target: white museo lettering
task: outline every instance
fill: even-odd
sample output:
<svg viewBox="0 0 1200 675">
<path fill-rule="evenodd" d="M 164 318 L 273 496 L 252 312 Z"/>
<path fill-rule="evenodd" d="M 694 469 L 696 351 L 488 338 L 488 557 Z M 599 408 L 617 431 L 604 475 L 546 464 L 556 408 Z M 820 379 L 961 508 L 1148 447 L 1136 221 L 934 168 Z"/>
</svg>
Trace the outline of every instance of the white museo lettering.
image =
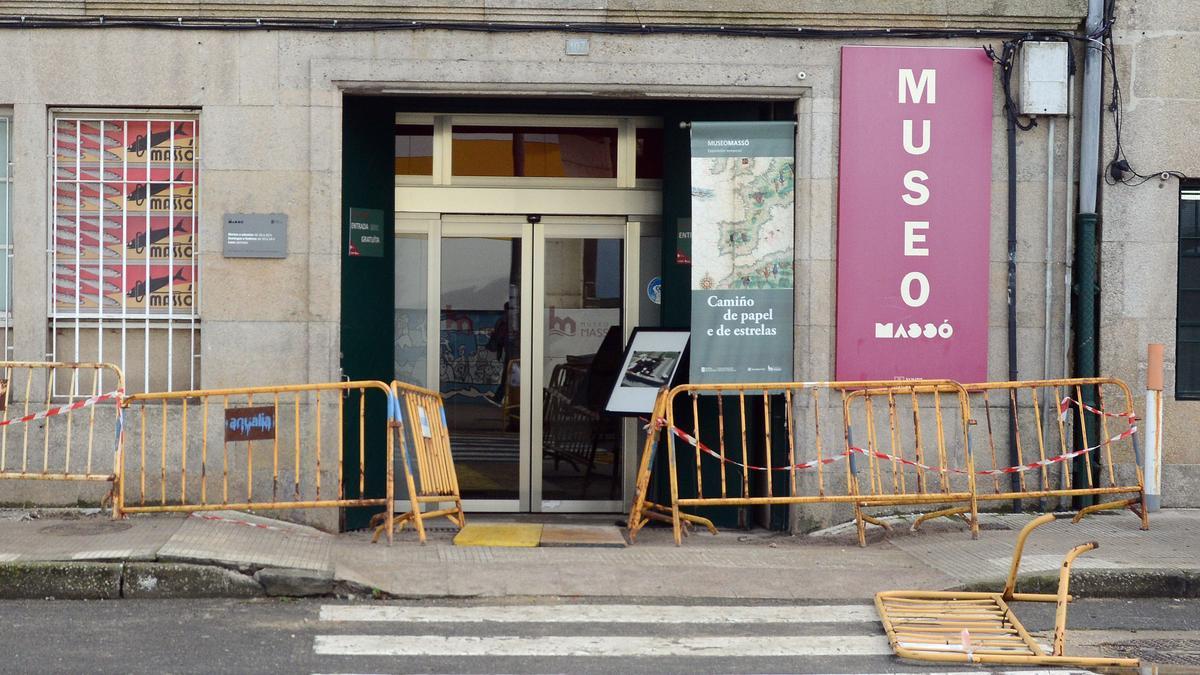
<svg viewBox="0 0 1200 675">
<path fill-rule="evenodd" d="M 923 69 L 918 80 L 912 69 L 898 69 L 899 103 L 936 103 L 936 69 Z M 915 308 L 923 306 L 928 300 L 930 293 L 929 280 L 923 272 L 911 271 L 904 276 L 900 283 L 900 297 L 907 306 Z M 905 220 L 904 225 L 903 244 L 905 257 L 929 257 L 929 252 L 926 243 L 926 233 L 931 225 L 926 220 Z M 923 182 L 930 180 L 927 173 L 914 168 L 904 175 L 903 186 L 907 193 L 901 195 L 903 201 L 909 206 L 918 207 L 927 203 L 931 195 L 929 187 Z M 914 120 L 904 119 L 903 123 L 902 144 L 906 153 L 913 156 L 925 155 L 931 147 L 931 120 L 921 120 L 921 136 L 919 144 L 914 141 Z"/>
<path fill-rule="evenodd" d="M 931 136 L 931 120 L 922 120 L 922 137 L 920 146 L 915 145 L 913 141 L 913 120 L 906 120 L 903 120 L 903 146 L 907 154 L 918 156 L 924 154 L 929 151 Z"/>
<path fill-rule="evenodd" d="M 924 305 L 928 299 L 930 289 L 928 279 L 923 273 L 914 271 L 905 275 L 900 284 L 901 294 L 902 300 L 910 307 L 916 308 Z M 919 285 L 919 292 L 917 296 L 913 298 L 912 291 L 913 282 Z"/>
<path fill-rule="evenodd" d="M 901 196 L 905 203 L 911 206 L 920 206 L 926 203 L 930 196 L 929 188 L 920 181 L 925 181 L 930 178 L 924 171 L 918 170 L 911 170 L 905 174 L 903 181 L 905 189 L 916 194 L 905 194 Z"/>
<path fill-rule="evenodd" d="M 918 234 L 915 230 L 926 230 L 930 227 L 928 221 L 906 221 L 904 225 L 904 255 L 910 257 L 928 257 L 929 253 L 927 248 L 918 248 L 917 245 L 922 244 L 927 240 L 925 234 Z"/>
<path fill-rule="evenodd" d="M 912 69 L 899 69 L 899 104 L 907 103 L 906 94 L 910 96 L 913 103 L 922 103 L 923 94 L 928 93 L 927 103 L 936 104 L 936 69 L 923 69 L 918 82 L 914 75 Z"/>
</svg>

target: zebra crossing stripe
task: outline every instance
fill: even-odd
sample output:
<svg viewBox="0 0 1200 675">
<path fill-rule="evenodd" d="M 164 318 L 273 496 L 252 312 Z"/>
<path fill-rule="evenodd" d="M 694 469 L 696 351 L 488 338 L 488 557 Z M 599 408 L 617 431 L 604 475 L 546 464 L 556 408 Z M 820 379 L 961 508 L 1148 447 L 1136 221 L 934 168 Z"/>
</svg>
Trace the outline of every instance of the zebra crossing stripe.
<svg viewBox="0 0 1200 675">
<path fill-rule="evenodd" d="M 853 623 L 878 621 L 875 607 L 868 605 L 768 606 L 678 606 L 577 604 L 571 605 L 481 606 L 458 607 L 446 606 L 348 605 L 322 605 L 320 612 L 321 621 L 354 622 L 456 623 L 553 623 L 740 624 L 775 623 L 784 624 L 813 623 Z"/>
<path fill-rule="evenodd" d="M 738 657 L 869 656 L 891 655 L 892 651 L 886 637 L 871 635 L 836 636 L 719 637 L 548 636 L 544 637 L 408 635 L 317 635 L 313 651 L 319 655 L 389 656 L 588 657 Z"/>
</svg>

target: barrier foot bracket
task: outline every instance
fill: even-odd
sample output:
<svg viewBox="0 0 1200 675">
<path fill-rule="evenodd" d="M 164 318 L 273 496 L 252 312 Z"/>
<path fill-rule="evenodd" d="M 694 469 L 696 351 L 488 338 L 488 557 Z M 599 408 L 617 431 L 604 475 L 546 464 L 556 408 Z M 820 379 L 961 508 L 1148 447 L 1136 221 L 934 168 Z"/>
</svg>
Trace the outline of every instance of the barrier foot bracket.
<svg viewBox="0 0 1200 675">
<path fill-rule="evenodd" d="M 1140 503 L 1140 498 L 1132 498 L 1128 499 L 1101 503 L 1088 506 L 1081 509 L 1072 519 L 1073 524 L 1078 523 L 1084 517 L 1089 514 L 1104 510 L 1119 509 L 1123 509 L 1134 505 Z"/>
<path fill-rule="evenodd" d="M 873 517 L 864 513 L 862 517 L 864 521 L 873 525 L 883 528 L 884 530 L 891 531 L 891 525 L 881 519 Z"/>
<path fill-rule="evenodd" d="M 650 502 L 646 502 L 643 516 L 646 521 L 653 520 L 664 522 L 672 522 L 670 507 Z M 693 525 L 699 525 L 704 527 L 713 535 L 718 534 L 718 530 L 710 519 L 680 511 L 680 518 L 686 532 Z"/>
<path fill-rule="evenodd" d="M 968 507 L 954 507 L 923 514 L 915 520 L 910 529 L 911 532 L 918 532 L 921 525 L 928 521 L 943 517 L 951 519 L 959 518 L 969 525 L 971 524 L 971 519 L 965 515 L 971 509 Z"/>
</svg>

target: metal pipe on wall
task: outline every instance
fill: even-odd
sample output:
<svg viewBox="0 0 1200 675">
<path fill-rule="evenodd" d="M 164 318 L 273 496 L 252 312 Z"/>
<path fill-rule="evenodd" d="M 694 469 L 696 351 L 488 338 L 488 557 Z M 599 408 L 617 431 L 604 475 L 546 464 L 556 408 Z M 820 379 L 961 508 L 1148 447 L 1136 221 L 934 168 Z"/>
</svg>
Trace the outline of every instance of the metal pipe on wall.
<svg viewBox="0 0 1200 675">
<path fill-rule="evenodd" d="M 1056 118 L 1050 115 L 1047 131 L 1046 208 L 1045 282 L 1044 301 L 1043 371 L 1041 376 L 1046 380 L 1053 377 L 1050 372 L 1051 350 L 1051 327 L 1053 280 L 1052 274 L 1053 258 L 1054 224 L 1055 155 Z M 1035 474 L 1041 489 L 1045 489 L 1049 486 L 1044 485 L 1040 474 Z M 1048 414 L 1044 416 L 1046 420 L 1053 419 L 1053 415 Z M 1048 400 L 1046 406 L 1053 405 Z"/>
<path fill-rule="evenodd" d="M 1070 373 L 1071 305 L 1071 289 L 1073 266 L 1072 258 L 1074 205 L 1075 187 L 1075 99 L 1074 92 L 1075 80 L 1074 71 L 1068 75 L 1068 81 L 1066 157 L 1065 195 L 1064 262 L 1064 274 L 1063 279 L 1064 301 L 1062 349 L 1062 378 L 1068 378 Z"/>
<path fill-rule="evenodd" d="M 1063 253 L 1064 261 L 1063 282 L 1064 302 L 1062 332 L 1062 365 L 1061 378 L 1068 378 L 1071 370 L 1070 358 L 1071 322 L 1072 313 L 1071 290 L 1073 267 L 1073 258 L 1072 254 L 1075 183 L 1075 105 L 1076 101 L 1074 93 L 1075 81 L 1073 60 L 1068 76 L 1067 99 L 1067 121 L 1065 183 L 1065 195 L 1064 244 Z M 1067 487 L 1068 472 L 1064 470 L 1059 472 L 1061 487 Z"/>
<path fill-rule="evenodd" d="M 1079 234 L 1076 244 L 1077 267 L 1075 271 L 1078 290 L 1077 321 L 1075 325 L 1075 353 L 1074 376 L 1084 378 L 1096 376 L 1098 362 L 1096 349 L 1097 335 L 1096 283 L 1098 274 L 1097 237 L 1097 197 L 1100 173 L 1099 159 L 1101 106 L 1104 0 L 1089 0 L 1086 30 L 1089 37 L 1085 50 L 1083 91 L 1081 115 L 1079 211 L 1076 217 Z M 1088 428 L 1088 438 L 1094 438 L 1098 430 L 1094 419 L 1088 418 L 1080 422 Z M 1077 481 L 1085 480 L 1087 462 L 1077 462 L 1074 467 Z M 1095 405 L 1094 395 L 1091 388 L 1084 388 L 1085 404 Z M 1093 502 L 1088 498 L 1079 498 L 1074 506 L 1081 507 Z"/>
<path fill-rule="evenodd" d="M 1051 351 L 1050 344 L 1051 335 L 1052 291 L 1053 282 L 1052 278 L 1054 219 L 1055 140 L 1056 120 L 1052 115 L 1049 119 L 1047 135 L 1046 226 L 1044 317 L 1044 339 L 1043 378 L 1048 380 L 1052 377 L 1050 370 Z"/>
<path fill-rule="evenodd" d="M 1102 74 L 1102 52 L 1103 46 L 1099 32 L 1103 22 L 1104 0 L 1089 0 L 1086 29 L 1089 39 L 1085 44 L 1084 73 L 1081 119 L 1079 214 L 1092 214 L 1096 212 L 1099 177 L 1099 158 Z"/>
<path fill-rule="evenodd" d="M 1016 113 L 1010 110 L 1007 115 L 1007 170 L 1008 190 L 1007 263 L 1008 301 L 1007 326 L 1008 379 L 1013 382 L 1019 379 L 1017 352 L 1017 288 L 1016 267 L 1017 221 L 1017 188 Z M 1009 445 L 1010 465 L 1015 466 L 1021 464 L 1016 443 L 1017 423 L 1014 415 L 1009 415 Z M 1013 492 L 1020 492 L 1020 476 L 1015 473 L 1010 476 Z M 1021 512 L 1020 500 L 1013 500 L 1013 512 Z M 1006 44 L 1006 57 L 1010 55 Z"/>
</svg>

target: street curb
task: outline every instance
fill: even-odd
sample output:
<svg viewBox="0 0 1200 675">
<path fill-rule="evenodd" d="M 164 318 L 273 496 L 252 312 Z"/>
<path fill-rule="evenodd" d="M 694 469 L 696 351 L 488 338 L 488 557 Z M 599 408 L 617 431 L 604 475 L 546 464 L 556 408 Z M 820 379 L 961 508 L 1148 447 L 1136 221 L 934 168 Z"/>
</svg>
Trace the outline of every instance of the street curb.
<svg viewBox="0 0 1200 675">
<path fill-rule="evenodd" d="M 1072 569 L 1069 587 L 1070 594 L 1078 598 L 1200 598 L 1200 570 L 1186 569 L 1120 568 Z M 1058 573 L 1042 573 L 1020 576 L 1016 587 L 1019 592 L 1038 593 L 1056 593 L 1058 588 Z M 1003 589 L 1006 581 L 1003 577 L 956 586 L 950 590 L 996 592 Z"/>
<path fill-rule="evenodd" d="M 0 563 L 0 600 L 47 599 L 90 600 L 143 599 L 162 599 L 288 597 L 389 598 L 390 594 L 354 582 L 334 578 L 332 573 L 290 568 L 267 568 L 239 571 L 217 564 L 195 564 L 159 561 L 96 562 L 92 561 L 28 561 Z"/>
<path fill-rule="evenodd" d="M 449 596 L 442 594 L 391 594 L 324 573 L 286 568 L 263 568 L 253 575 L 218 565 L 192 564 L 168 562 L 32 561 L 0 563 L 0 600 L 21 599 L 85 599 L 158 598 L 355 597 L 426 599 Z M 1072 570 L 1070 593 L 1077 598 L 1200 598 L 1200 570 L 1137 568 L 1129 569 L 1104 568 Z M 1057 573 L 1043 573 L 1022 576 L 1017 584 L 1019 592 L 1056 593 L 1058 583 Z M 1004 588 L 1005 579 L 996 578 L 951 587 L 945 590 L 997 592 Z"/>
<path fill-rule="evenodd" d="M 128 598 L 184 599 L 189 598 L 238 598 L 259 597 L 264 594 L 264 589 L 253 577 L 220 567 L 179 563 L 137 563 L 126 564 L 122 580 L 121 597 Z"/>
<path fill-rule="evenodd" d="M 121 585 L 124 563 L 100 562 L 40 562 L 6 563 L 0 565 L 0 599 L 57 599 L 80 600 L 117 599 L 121 597 Z"/>
</svg>

